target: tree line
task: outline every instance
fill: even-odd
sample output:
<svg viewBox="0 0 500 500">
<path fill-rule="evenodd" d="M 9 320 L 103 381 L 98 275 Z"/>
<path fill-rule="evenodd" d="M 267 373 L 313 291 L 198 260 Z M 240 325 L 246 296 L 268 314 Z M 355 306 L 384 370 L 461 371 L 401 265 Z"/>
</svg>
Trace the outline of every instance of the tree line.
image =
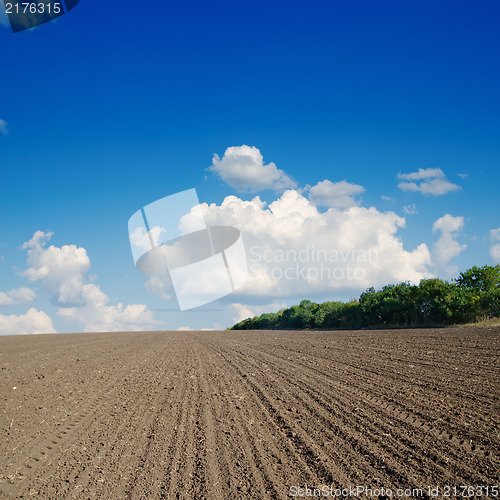
<svg viewBox="0 0 500 500">
<path fill-rule="evenodd" d="M 281 310 L 276 313 L 268 313 L 241 321 L 229 329 L 234 330 L 259 329 L 356 329 L 374 327 L 398 327 L 439 326 L 468 323 L 500 316 L 500 265 L 492 266 L 474 267 L 460 274 L 458 278 L 450 282 L 435 278 L 421 280 L 419 285 L 412 285 L 408 282 L 385 286 L 378 291 L 371 287 L 361 294 L 358 300 L 343 302 L 338 301 L 319 303 L 304 300 L 299 304 Z"/>
</svg>

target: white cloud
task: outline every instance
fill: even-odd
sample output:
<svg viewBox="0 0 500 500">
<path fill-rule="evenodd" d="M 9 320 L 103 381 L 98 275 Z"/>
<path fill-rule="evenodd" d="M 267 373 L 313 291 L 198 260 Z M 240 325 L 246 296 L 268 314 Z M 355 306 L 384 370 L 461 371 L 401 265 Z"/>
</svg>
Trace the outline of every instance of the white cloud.
<svg viewBox="0 0 500 500">
<path fill-rule="evenodd" d="M 417 172 L 409 173 L 405 174 L 401 173 L 398 173 L 398 178 L 411 181 L 427 179 L 434 178 L 445 178 L 444 172 L 439 168 L 429 168 L 425 169 L 419 168 Z"/>
<path fill-rule="evenodd" d="M 457 232 L 461 231 L 464 227 L 464 217 L 458 216 L 456 217 L 449 214 L 445 214 L 445 215 L 435 221 L 433 225 L 433 232 L 440 231 L 443 233 L 448 233 Z"/>
<path fill-rule="evenodd" d="M 146 330 L 161 323 L 153 318 L 152 311 L 148 310 L 146 305 L 140 304 L 134 304 L 125 306 L 120 303 L 115 306 L 108 305 L 109 298 L 97 285 L 89 283 L 82 286 L 82 293 L 84 300 L 84 305 L 79 307 L 71 307 L 59 308 L 58 315 L 68 320 L 77 322 L 83 325 L 83 331 L 88 332 L 125 331 L 137 331 Z"/>
<path fill-rule="evenodd" d="M 441 233 L 438 239 L 435 243 L 432 249 L 432 258 L 435 269 L 439 271 L 444 270 L 449 277 L 455 275 L 458 270 L 456 266 L 446 266 L 450 261 L 461 253 L 467 246 L 459 244 L 454 238 L 464 229 L 464 217 L 460 216 L 456 217 L 449 214 L 446 214 L 435 221 L 433 225 L 433 233 L 439 232 Z"/>
<path fill-rule="evenodd" d="M 120 303 L 116 305 L 109 305 L 109 297 L 96 285 L 92 283 L 88 274 L 90 267 L 90 261 L 84 248 L 73 245 L 65 245 L 60 248 L 52 245 L 47 248 L 46 245 L 53 234 L 37 231 L 31 240 L 24 244 L 23 248 L 28 250 L 27 262 L 29 266 L 22 274 L 31 281 L 39 281 L 44 289 L 50 293 L 52 301 L 59 306 L 58 315 L 68 320 L 76 322 L 82 325 L 84 331 L 106 331 L 139 330 L 147 329 L 160 323 L 154 319 L 151 311 L 143 304 L 133 304 L 125 306 Z"/>
<path fill-rule="evenodd" d="M 23 248 L 28 250 L 27 262 L 29 267 L 21 274 L 32 282 L 40 281 L 42 285 L 51 295 L 51 300 L 59 306 L 83 305 L 84 301 L 82 294 L 83 281 L 90 268 L 90 261 L 84 248 L 73 245 L 64 245 L 60 248 L 52 246 L 45 249 L 45 245 L 52 236 L 52 233 L 45 233 L 41 231 L 37 231 L 31 240 L 23 244 Z"/>
<path fill-rule="evenodd" d="M 296 187 L 296 183 L 282 170 L 278 169 L 273 162 L 265 164 L 263 160 L 263 156 L 258 148 L 242 145 L 243 146 L 228 147 L 223 155 L 222 160 L 216 153 L 213 158 L 212 163 L 208 170 L 218 175 L 222 180 L 235 189 L 240 192 L 250 191 L 255 192 L 267 189 L 280 190 Z"/>
<path fill-rule="evenodd" d="M 10 305 L 25 304 L 33 301 L 36 297 L 36 291 L 26 287 L 22 287 L 18 289 L 13 289 L 7 292 L 0 292 L 0 306 L 5 305 Z"/>
<path fill-rule="evenodd" d="M 26 314 L 22 315 L 4 315 L 0 314 L 0 334 L 4 335 L 17 334 L 32 334 L 55 333 L 56 332 L 51 319 L 47 314 L 34 308 L 30 308 Z"/>
<path fill-rule="evenodd" d="M 177 328 L 176 331 L 194 331 L 191 327 L 187 326 L 181 326 Z"/>
<path fill-rule="evenodd" d="M 381 199 L 384 201 L 396 202 L 395 201 L 395 199 L 387 196 L 385 195 L 381 195 Z"/>
<path fill-rule="evenodd" d="M 418 214 L 415 203 L 410 205 L 405 205 L 403 208 L 405 214 L 410 215 Z"/>
<path fill-rule="evenodd" d="M 359 201 L 354 198 L 366 190 L 363 186 L 349 183 L 345 180 L 334 183 L 329 180 L 325 179 L 314 186 L 310 188 L 309 196 L 309 200 L 318 206 L 322 206 L 330 208 L 339 208 L 344 209 L 359 205 Z"/>
<path fill-rule="evenodd" d="M 426 245 L 422 244 L 412 251 L 405 250 L 401 240 L 396 234 L 399 228 L 405 226 L 405 220 L 392 212 L 383 213 L 374 208 L 352 207 L 344 210 L 332 209 L 322 213 L 308 200 L 295 190 L 288 190 L 266 208 L 258 197 L 250 201 L 244 201 L 235 196 L 226 197 L 220 206 L 201 204 L 208 225 L 231 225 L 242 230 L 249 266 L 249 279 L 238 292 L 238 296 L 246 296 L 245 303 L 252 297 L 253 302 L 270 303 L 273 297 L 304 297 L 316 294 L 329 296 L 333 293 L 344 294 L 358 293 L 368 287 L 409 280 L 415 282 L 430 275 L 426 267 L 430 264 L 430 253 Z"/>
<path fill-rule="evenodd" d="M 461 187 L 448 181 L 443 171 L 439 168 L 430 168 L 426 169 L 420 169 L 416 172 L 404 174 L 398 172 L 398 178 L 404 180 L 404 182 L 400 182 L 398 186 L 401 190 L 419 192 L 425 195 L 432 195 L 436 196 L 445 194 L 452 191 L 460 190 Z"/>
<path fill-rule="evenodd" d="M 490 238 L 493 243 L 493 244 L 490 248 L 490 255 L 492 258 L 495 264 L 500 264 L 500 228 L 489 231 L 491 232 L 490 233 Z"/>
<path fill-rule="evenodd" d="M 160 241 L 161 235 L 166 232 L 165 228 L 158 226 L 153 226 L 148 233 L 144 227 L 137 227 L 134 232 L 130 234 L 130 240 L 132 244 L 144 250 L 145 251 L 149 251 L 151 248 L 151 239 L 154 246 L 158 246 Z"/>
<path fill-rule="evenodd" d="M 0 120 L 0 134 L 7 135 L 9 132 L 7 127 L 7 123 L 5 120 L 1 119 Z M 0 18 L 0 24 L 1 22 L 1 16 Z M 1 8 L 0 6 L 0 10 L 1 12 Z"/>
<path fill-rule="evenodd" d="M 442 195 L 452 191 L 460 190 L 461 187 L 448 181 L 444 179 L 433 179 L 428 181 L 422 182 L 418 185 L 413 182 L 409 182 L 399 183 L 398 186 L 401 190 L 406 191 L 411 191 L 420 192 L 423 194 L 431 194 L 435 196 Z"/>
</svg>

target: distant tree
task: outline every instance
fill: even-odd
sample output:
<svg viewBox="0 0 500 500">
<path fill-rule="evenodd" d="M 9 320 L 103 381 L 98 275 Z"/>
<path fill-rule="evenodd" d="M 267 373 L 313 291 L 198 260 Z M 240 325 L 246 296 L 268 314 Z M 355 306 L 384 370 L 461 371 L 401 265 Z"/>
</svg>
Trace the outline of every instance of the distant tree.
<svg viewBox="0 0 500 500">
<path fill-rule="evenodd" d="M 300 329 L 315 327 L 315 313 L 318 308 L 318 304 L 312 302 L 304 298 L 298 306 L 292 306 L 284 311 L 282 317 L 282 326 L 285 328 L 295 328 Z"/>
<path fill-rule="evenodd" d="M 474 290 L 479 292 L 492 290 L 500 287 L 500 265 L 492 266 L 477 267 L 475 266 L 465 272 L 461 272 L 456 281 L 459 287 Z"/>
<path fill-rule="evenodd" d="M 294 329 L 317 328 L 327 329 L 344 328 L 360 328 L 374 326 L 393 326 L 444 325 L 471 322 L 483 317 L 500 317 L 500 265 L 492 266 L 474 267 L 460 274 L 454 284 L 436 278 L 422 280 L 418 286 L 405 282 L 394 285 L 386 285 L 377 291 L 372 287 L 361 293 L 359 300 L 352 300 L 348 302 L 326 302 L 318 304 L 306 299 L 295 305 L 274 313 L 268 313 L 241 321 L 231 329 Z"/>
<path fill-rule="evenodd" d="M 479 304 L 480 310 L 482 315 L 487 318 L 500 317 L 500 288 L 496 288 L 488 291 L 484 292 L 480 295 Z"/>
<path fill-rule="evenodd" d="M 419 292 L 416 301 L 416 306 L 418 318 L 415 324 L 447 324 L 452 314 L 444 298 L 449 292 L 455 288 L 454 285 L 442 280 L 434 278 L 422 280 L 419 285 Z"/>
<path fill-rule="evenodd" d="M 256 323 L 258 324 L 257 328 L 262 329 L 273 329 L 277 327 L 278 325 L 278 315 L 275 313 L 265 313 L 259 317 Z"/>
</svg>

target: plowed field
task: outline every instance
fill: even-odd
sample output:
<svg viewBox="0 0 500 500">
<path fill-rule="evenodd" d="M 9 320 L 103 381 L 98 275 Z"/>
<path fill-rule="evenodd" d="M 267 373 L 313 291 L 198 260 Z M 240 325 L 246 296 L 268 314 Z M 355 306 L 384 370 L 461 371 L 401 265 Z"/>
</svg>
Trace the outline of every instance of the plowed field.
<svg viewBox="0 0 500 500">
<path fill-rule="evenodd" d="M 308 492 L 297 488 L 322 488 L 322 495 L 335 493 L 335 489 L 362 486 L 357 497 L 384 498 L 389 488 L 394 499 L 399 488 L 410 490 L 402 498 L 432 498 L 428 487 L 437 488 L 441 499 L 449 486 L 452 497 L 461 496 L 461 486 L 500 486 L 500 328 L 455 328 L 435 330 L 415 330 L 324 332 L 172 332 L 81 334 L 0 337 L 1 397 L 0 430 L 0 497 L 18 498 L 137 499 L 178 498 L 192 499 L 291 498 Z M 495 498 L 494 490 L 482 490 L 482 497 Z"/>
</svg>

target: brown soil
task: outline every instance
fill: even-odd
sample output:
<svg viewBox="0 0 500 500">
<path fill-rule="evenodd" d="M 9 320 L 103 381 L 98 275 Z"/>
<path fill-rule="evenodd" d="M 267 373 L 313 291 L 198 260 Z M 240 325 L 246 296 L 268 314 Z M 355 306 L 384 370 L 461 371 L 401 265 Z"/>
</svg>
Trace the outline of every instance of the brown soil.
<svg viewBox="0 0 500 500">
<path fill-rule="evenodd" d="M 464 485 L 498 485 L 500 473 L 500 328 L 465 328 L 417 330 L 326 332 L 168 332 L 84 334 L 0 337 L 1 398 L 0 429 L 0 497 L 18 498 L 139 499 L 174 498 L 199 499 L 290 498 L 291 487 L 332 487 L 364 486 L 379 490 L 359 497 L 384 498 L 381 488 L 391 488 L 395 499 L 397 488 L 425 488 L 420 498 L 429 498 L 427 486 L 440 487 Z"/>
</svg>

